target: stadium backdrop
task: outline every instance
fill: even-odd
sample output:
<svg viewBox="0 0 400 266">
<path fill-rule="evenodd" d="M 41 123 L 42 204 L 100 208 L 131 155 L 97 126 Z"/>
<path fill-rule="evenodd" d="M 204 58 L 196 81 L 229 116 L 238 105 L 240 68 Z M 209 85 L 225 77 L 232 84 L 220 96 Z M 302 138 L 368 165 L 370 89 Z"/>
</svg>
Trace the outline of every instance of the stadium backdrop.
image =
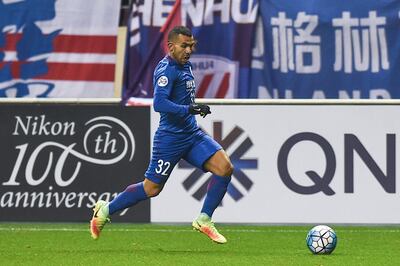
<svg viewBox="0 0 400 266">
<path fill-rule="evenodd" d="M 169 1 L 143 0 L 133 4 L 129 29 L 124 97 L 152 97 L 152 88 L 149 82 L 153 67 L 165 51 L 165 33 L 175 24 L 185 24 L 191 27 L 199 41 L 197 53 L 192 58 L 199 98 L 398 98 L 398 31 L 400 5 L 398 1 L 336 1 L 334 6 L 327 0 L 297 3 L 288 0 L 246 1 Z M 396 223 L 400 220 L 396 209 L 397 197 L 396 166 L 398 162 L 396 138 L 398 110 L 395 106 L 376 105 L 354 106 L 240 106 L 241 114 L 235 112 L 238 106 L 213 106 L 213 117 L 200 122 L 228 151 L 236 167 L 232 184 L 216 218 L 223 222 L 317 223 L 321 222 L 366 223 Z M 59 104 L 50 105 L 30 104 L 15 105 L 2 103 L 0 107 L 1 161 L 1 221 L 86 221 L 90 215 L 90 207 L 96 199 L 112 197 L 128 183 L 140 180 L 149 160 L 151 134 L 156 126 L 156 115 L 146 107 L 129 109 L 118 106 Z M 5 97 L 99 97 L 114 96 L 115 66 L 119 0 L 90 2 L 75 0 L 35 0 L 31 1 L 3 1 L 0 6 L 0 96 Z M 160 197 L 144 203 L 114 219 L 114 221 L 134 221 L 183 222 L 190 221 L 200 208 L 208 176 L 181 162 Z M 249 120 L 255 113 L 266 113 L 262 121 Z M 318 215 L 321 209 L 331 210 L 322 218 Z"/>
<path fill-rule="evenodd" d="M 399 65 L 399 43 L 400 3 L 395 0 L 378 1 L 370 0 L 339 1 L 321 0 L 316 1 L 264 0 L 211 1 L 193 0 L 143 0 L 133 1 L 127 41 L 124 87 L 124 101 L 131 97 L 152 97 L 151 75 L 155 65 L 165 53 L 165 34 L 173 25 L 182 24 L 190 27 L 198 40 L 197 52 L 192 58 L 199 98 L 399 98 L 399 79 L 397 72 Z M 116 70 L 117 34 L 120 0 L 101 1 L 55 0 L 33 0 L 29 1 L 2 1 L 0 13 L 0 97 L 50 97 L 55 98 L 74 97 L 113 97 L 120 92 L 121 69 Z M 118 58 L 120 69 L 125 60 Z"/>
<path fill-rule="evenodd" d="M 134 3 L 128 32 L 127 69 L 124 100 L 130 97 L 152 97 L 151 75 L 154 67 L 166 51 L 165 42 L 166 34 L 174 25 L 183 24 L 190 27 L 198 41 L 196 53 L 192 56 L 193 70 L 198 91 L 197 98 L 302 98 L 306 99 L 329 98 L 400 98 L 399 90 L 400 80 L 397 74 L 399 67 L 399 46 L 400 2 L 395 0 L 379 1 L 370 0 L 340 1 L 321 0 L 315 1 L 269 0 L 213 1 L 193 1 L 189 0 L 163 1 L 144 0 Z"/>
<path fill-rule="evenodd" d="M 398 105 L 343 104 L 343 100 L 334 104 L 318 104 L 311 102 L 301 105 L 271 103 L 264 105 L 212 105 L 212 115 L 198 120 L 201 127 L 220 143 L 227 151 L 235 167 L 232 180 L 221 206 L 215 214 L 215 219 L 221 222 L 234 223 L 353 223 L 393 224 L 399 222 L 397 168 L 399 164 L 397 134 L 400 130 L 399 124 L 393 123 L 400 115 Z M 142 180 L 149 161 L 152 137 L 158 124 L 158 114 L 152 111 L 150 106 L 134 107 L 122 107 L 117 104 L 56 104 L 15 103 L 0 105 L 0 162 L 0 221 L 88 221 L 94 202 L 99 199 L 110 200 L 129 184 Z M 181 161 L 177 166 L 161 194 L 113 217 L 113 222 L 190 222 L 201 208 L 210 175 Z M 264 114 L 262 120 L 248 118 L 260 113 Z"/>
</svg>

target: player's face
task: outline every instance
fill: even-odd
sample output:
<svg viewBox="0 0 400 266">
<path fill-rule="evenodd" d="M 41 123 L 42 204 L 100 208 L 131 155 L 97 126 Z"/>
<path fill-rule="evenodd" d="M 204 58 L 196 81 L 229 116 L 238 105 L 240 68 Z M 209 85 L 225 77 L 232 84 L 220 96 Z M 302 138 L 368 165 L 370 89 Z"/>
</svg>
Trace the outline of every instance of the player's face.
<svg viewBox="0 0 400 266">
<path fill-rule="evenodd" d="M 169 48 L 170 56 L 174 59 L 180 64 L 185 64 L 189 59 L 191 55 L 195 48 L 196 41 L 194 40 L 193 36 L 187 36 L 180 34 L 175 38 L 175 40 L 174 41 L 169 43 Z"/>
</svg>

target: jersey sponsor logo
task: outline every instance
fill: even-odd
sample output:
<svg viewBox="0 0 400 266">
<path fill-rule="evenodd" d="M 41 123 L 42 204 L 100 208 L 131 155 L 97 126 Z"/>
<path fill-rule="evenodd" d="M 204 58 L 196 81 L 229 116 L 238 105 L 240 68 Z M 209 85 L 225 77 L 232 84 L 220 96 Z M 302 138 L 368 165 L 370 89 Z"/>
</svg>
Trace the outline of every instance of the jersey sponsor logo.
<svg viewBox="0 0 400 266">
<path fill-rule="evenodd" d="M 245 170 L 250 169 L 258 169 L 258 158 L 243 158 L 246 153 L 250 150 L 253 145 L 253 143 L 249 136 L 243 136 L 244 131 L 241 127 L 235 126 L 224 138 L 222 134 L 223 130 L 223 122 L 218 121 L 213 123 L 213 137 L 223 148 L 228 154 L 235 169 L 232 175 L 232 180 L 236 180 L 228 184 L 227 193 L 235 202 L 241 200 L 254 184 L 253 180 L 246 174 Z M 182 159 L 178 164 L 178 167 L 184 169 L 194 169 L 185 179 L 182 183 L 186 191 L 192 194 L 193 198 L 200 201 L 204 198 L 207 192 L 207 187 L 212 177 L 212 173 L 205 173 L 201 170 L 194 167 Z M 229 153 L 228 151 L 231 146 L 238 147 Z M 210 175 L 206 178 L 203 178 L 203 175 Z"/>
<path fill-rule="evenodd" d="M 161 87 L 165 87 L 168 83 L 168 78 L 166 76 L 162 76 L 158 79 L 157 84 L 157 85 Z"/>
<path fill-rule="evenodd" d="M 186 89 L 189 90 L 194 89 L 195 87 L 195 81 L 193 80 L 188 80 L 190 81 L 186 81 Z"/>
</svg>

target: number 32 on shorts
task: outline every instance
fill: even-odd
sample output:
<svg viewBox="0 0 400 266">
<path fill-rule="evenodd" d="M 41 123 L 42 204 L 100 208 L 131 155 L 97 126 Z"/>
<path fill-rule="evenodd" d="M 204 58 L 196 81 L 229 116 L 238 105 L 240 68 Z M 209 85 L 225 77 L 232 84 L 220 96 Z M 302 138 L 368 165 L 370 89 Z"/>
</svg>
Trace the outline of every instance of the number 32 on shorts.
<svg viewBox="0 0 400 266">
<path fill-rule="evenodd" d="M 160 174 L 166 176 L 168 175 L 168 171 L 170 167 L 170 162 L 166 161 L 165 162 L 161 159 L 159 159 L 157 163 L 158 163 L 158 167 L 155 170 L 156 173 L 158 174 L 162 173 Z"/>
</svg>

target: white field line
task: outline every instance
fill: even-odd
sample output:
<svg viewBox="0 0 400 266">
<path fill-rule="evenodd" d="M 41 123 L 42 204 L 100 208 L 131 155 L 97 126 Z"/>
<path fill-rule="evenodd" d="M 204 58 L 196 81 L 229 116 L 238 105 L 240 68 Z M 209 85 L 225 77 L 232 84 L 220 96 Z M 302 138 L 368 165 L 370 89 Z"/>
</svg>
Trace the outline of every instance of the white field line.
<svg viewBox="0 0 400 266">
<path fill-rule="evenodd" d="M 40 231 L 69 232 L 89 232 L 89 229 L 77 228 L 49 228 L 27 227 L 0 227 L 0 231 L 13 232 L 29 231 L 36 232 L 34 231 L 42 232 Z M 126 228 L 107 228 L 106 231 L 117 232 L 150 232 L 171 233 L 182 232 L 186 233 L 194 231 L 189 229 L 158 229 L 144 228 L 140 229 Z M 308 230 L 292 229 L 269 229 L 265 230 L 251 229 L 235 229 L 221 228 L 221 231 L 227 232 L 240 233 L 269 233 L 273 232 L 290 233 L 300 233 L 305 232 Z M 368 229 L 364 230 L 354 229 L 340 229 L 334 231 L 338 232 L 361 233 L 400 233 L 400 229 Z"/>
</svg>

